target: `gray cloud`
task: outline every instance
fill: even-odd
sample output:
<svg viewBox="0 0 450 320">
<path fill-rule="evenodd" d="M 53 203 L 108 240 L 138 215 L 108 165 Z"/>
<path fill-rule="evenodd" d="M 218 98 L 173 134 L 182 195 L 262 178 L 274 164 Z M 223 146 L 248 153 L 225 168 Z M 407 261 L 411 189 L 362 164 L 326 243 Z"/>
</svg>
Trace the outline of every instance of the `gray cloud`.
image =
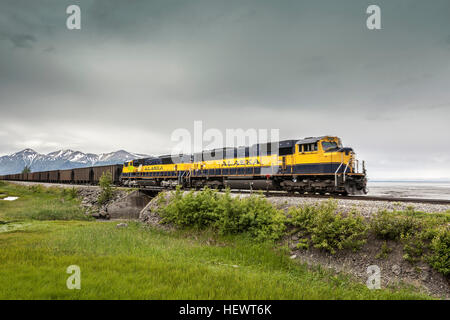
<svg viewBox="0 0 450 320">
<path fill-rule="evenodd" d="M 417 0 L 377 1 L 382 10 L 382 31 L 370 31 L 365 28 L 365 10 L 371 2 L 354 0 L 340 1 L 211 1 L 201 0 L 179 1 L 78 1 L 82 11 L 82 31 L 70 31 L 65 28 L 65 8 L 74 1 L 5 1 L 0 4 L 0 29 L 4 36 L 0 38 L 0 115 L 4 124 L 0 130 L 0 154 L 16 151 L 20 148 L 32 147 L 44 152 L 65 147 L 96 153 L 120 149 L 153 154 L 170 151 L 170 133 L 178 127 L 191 128 L 194 120 L 203 120 L 206 127 L 225 128 L 280 128 L 282 138 L 329 134 L 339 135 L 367 160 L 373 178 L 408 177 L 450 178 L 445 161 L 449 160 L 449 152 L 444 148 L 449 132 L 447 123 L 450 115 L 448 84 L 450 78 L 449 21 L 450 3 L 446 0 L 435 0 L 432 5 Z"/>
<path fill-rule="evenodd" d="M 11 35 L 5 34 L 0 34 L 0 38 L 6 39 L 10 40 L 13 45 L 18 48 L 31 48 L 33 43 L 37 40 L 36 39 L 33 35 L 25 34 L 9 34 Z"/>
</svg>

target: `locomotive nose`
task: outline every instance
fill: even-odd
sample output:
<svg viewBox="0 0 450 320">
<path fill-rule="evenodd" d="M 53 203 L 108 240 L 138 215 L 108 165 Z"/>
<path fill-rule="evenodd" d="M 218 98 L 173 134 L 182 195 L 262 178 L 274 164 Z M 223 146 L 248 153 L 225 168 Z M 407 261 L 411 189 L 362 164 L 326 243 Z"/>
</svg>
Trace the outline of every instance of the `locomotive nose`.
<svg viewBox="0 0 450 320">
<path fill-rule="evenodd" d="M 344 147 L 343 149 L 342 147 L 339 151 L 339 152 L 343 152 L 346 154 L 344 155 L 348 155 L 352 153 L 353 153 L 353 149 L 348 147 Z"/>
</svg>

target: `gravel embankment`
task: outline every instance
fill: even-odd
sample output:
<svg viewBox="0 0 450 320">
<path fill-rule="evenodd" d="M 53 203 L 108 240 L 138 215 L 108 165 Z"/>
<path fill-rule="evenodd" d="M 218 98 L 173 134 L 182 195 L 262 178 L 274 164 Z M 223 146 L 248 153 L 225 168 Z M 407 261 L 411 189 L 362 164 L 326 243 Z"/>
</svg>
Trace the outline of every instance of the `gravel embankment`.
<svg viewBox="0 0 450 320">
<path fill-rule="evenodd" d="M 436 213 L 450 211 L 450 205 L 424 203 L 408 202 L 384 201 L 362 200 L 341 199 L 337 200 L 335 199 L 332 201 L 337 201 L 338 205 L 338 210 L 345 213 L 355 209 L 367 218 L 381 210 L 398 211 L 405 210 L 409 208 L 414 208 L 415 211 L 427 212 L 428 213 Z M 289 207 L 303 205 L 311 205 L 323 202 L 329 201 L 329 199 L 321 198 L 293 197 L 285 196 L 281 196 L 279 197 L 268 197 L 267 199 L 278 208 L 283 209 L 288 209 Z M 232 193 L 231 197 L 248 197 L 250 194 L 240 194 Z"/>
<path fill-rule="evenodd" d="M 390 211 L 395 210 L 399 211 L 408 209 L 409 208 L 414 208 L 414 210 L 423 212 L 432 213 L 444 212 L 450 210 L 450 205 L 420 203 L 400 202 L 391 201 L 349 200 L 338 199 L 340 200 L 333 200 L 338 202 L 338 210 L 344 212 L 348 212 L 355 209 L 365 217 L 369 217 L 381 210 L 388 210 Z M 307 198 L 273 197 L 267 199 L 278 207 L 285 208 L 301 205 L 318 203 L 328 201 L 327 199 Z"/>
</svg>

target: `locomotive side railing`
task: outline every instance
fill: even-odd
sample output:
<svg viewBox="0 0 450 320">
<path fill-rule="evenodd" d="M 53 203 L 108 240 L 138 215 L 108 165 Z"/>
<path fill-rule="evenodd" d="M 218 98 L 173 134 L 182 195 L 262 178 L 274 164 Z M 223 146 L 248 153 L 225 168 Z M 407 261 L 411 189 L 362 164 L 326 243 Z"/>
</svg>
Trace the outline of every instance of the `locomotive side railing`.
<svg viewBox="0 0 450 320">
<path fill-rule="evenodd" d="M 336 171 L 335 172 L 335 185 L 337 188 L 338 184 L 338 173 L 341 167 L 343 166 L 344 162 L 344 157 L 342 152 L 341 155 L 341 162 Z"/>
<path fill-rule="evenodd" d="M 346 172 L 349 167 L 349 163 L 348 162 L 344 170 L 343 175 L 343 180 L 345 183 L 346 177 Z"/>
</svg>

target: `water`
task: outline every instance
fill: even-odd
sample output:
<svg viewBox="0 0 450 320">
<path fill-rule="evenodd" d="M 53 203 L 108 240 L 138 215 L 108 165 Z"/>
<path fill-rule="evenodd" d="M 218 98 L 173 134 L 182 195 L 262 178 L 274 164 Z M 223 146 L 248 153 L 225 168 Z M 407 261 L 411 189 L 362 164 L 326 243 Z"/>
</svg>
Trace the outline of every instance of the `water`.
<svg viewBox="0 0 450 320">
<path fill-rule="evenodd" d="M 6 197 L 2 199 L 0 199 L 0 200 L 9 201 L 14 201 L 18 199 L 20 197 L 14 197 L 8 196 L 10 197 Z"/>
<path fill-rule="evenodd" d="M 373 196 L 380 196 L 402 198 L 413 198 L 436 199 L 450 200 L 450 182 L 432 182 L 428 181 L 420 182 L 394 181 L 368 181 L 368 187 L 369 191 L 368 195 Z"/>
</svg>

